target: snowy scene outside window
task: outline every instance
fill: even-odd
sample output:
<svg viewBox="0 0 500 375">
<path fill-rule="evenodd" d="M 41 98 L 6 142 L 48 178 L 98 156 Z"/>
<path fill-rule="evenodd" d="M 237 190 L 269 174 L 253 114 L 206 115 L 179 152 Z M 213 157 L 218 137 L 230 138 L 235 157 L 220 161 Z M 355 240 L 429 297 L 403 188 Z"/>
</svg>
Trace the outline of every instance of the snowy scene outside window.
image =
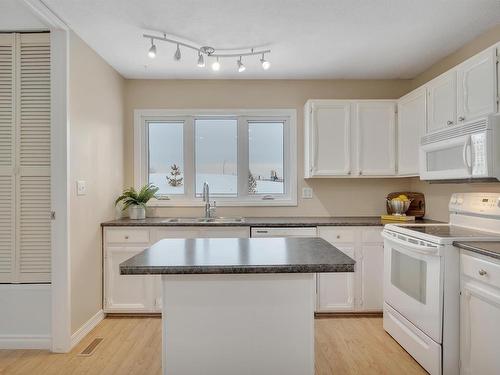
<svg viewBox="0 0 500 375">
<path fill-rule="evenodd" d="M 210 187 L 210 192 L 212 196 L 231 196 L 236 197 L 238 185 L 237 180 L 237 119 L 196 119 L 194 124 L 195 128 L 195 136 L 196 142 L 195 149 L 196 189 L 196 195 L 201 196 L 204 182 L 208 183 Z"/>
<path fill-rule="evenodd" d="M 183 122 L 151 122 L 148 124 L 149 140 L 149 177 L 148 182 L 153 184 L 159 188 L 159 193 L 168 195 L 185 194 L 182 173 L 184 169 L 183 156 Z"/>
</svg>

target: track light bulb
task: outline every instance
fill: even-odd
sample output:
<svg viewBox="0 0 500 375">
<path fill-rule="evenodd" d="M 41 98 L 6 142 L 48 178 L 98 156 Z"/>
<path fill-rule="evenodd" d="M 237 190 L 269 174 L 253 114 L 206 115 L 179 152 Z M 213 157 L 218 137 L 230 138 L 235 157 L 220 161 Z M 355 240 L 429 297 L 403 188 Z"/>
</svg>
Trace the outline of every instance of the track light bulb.
<svg viewBox="0 0 500 375">
<path fill-rule="evenodd" d="M 179 44 L 177 44 L 177 48 L 175 53 L 174 56 L 174 60 L 179 61 L 180 61 L 181 57 L 181 50 L 180 52 Z"/>
<path fill-rule="evenodd" d="M 220 70 L 220 66 L 219 59 L 217 56 L 217 60 L 213 62 L 212 67 L 212 68 L 214 71 L 218 71 Z"/>
<path fill-rule="evenodd" d="M 241 60 L 241 55 L 239 60 L 237 60 L 238 72 L 240 72 L 240 73 L 245 71 L 246 67 L 244 65 Z"/>
<path fill-rule="evenodd" d="M 197 61 L 197 66 L 202 68 L 205 67 L 205 63 L 203 55 L 200 53 L 199 52 L 198 63 Z"/>
<path fill-rule="evenodd" d="M 269 61 L 265 60 L 264 55 L 263 53 L 261 60 L 260 58 L 261 65 L 262 63 L 262 67 L 264 70 L 268 70 L 270 68 L 271 64 Z"/>
<path fill-rule="evenodd" d="M 156 46 L 153 42 L 153 39 L 151 39 L 151 46 L 148 52 L 148 57 L 151 58 L 155 58 L 157 53 Z"/>
</svg>

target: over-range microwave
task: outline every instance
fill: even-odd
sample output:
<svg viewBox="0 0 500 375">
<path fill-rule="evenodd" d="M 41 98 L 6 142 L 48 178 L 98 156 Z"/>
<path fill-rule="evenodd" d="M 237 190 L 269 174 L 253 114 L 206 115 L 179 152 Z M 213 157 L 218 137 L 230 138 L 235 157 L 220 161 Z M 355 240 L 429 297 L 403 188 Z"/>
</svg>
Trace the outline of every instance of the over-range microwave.
<svg viewBox="0 0 500 375">
<path fill-rule="evenodd" d="M 490 180 L 500 179 L 500 115 L 496 114 L 460 125 L 451 127 L 421 137 L 419 160 L 420 164 L 420 179 L 425 180 Z"/>
</svg>

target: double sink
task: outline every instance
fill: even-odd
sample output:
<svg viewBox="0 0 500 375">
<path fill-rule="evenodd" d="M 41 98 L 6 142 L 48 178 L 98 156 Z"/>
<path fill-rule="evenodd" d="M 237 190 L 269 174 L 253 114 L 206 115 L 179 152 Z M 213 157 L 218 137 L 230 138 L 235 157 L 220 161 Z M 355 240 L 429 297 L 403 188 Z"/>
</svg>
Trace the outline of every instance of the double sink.
<svg viewBox="0 0 500 375">
<path fill-rule="evenodd" d="M 229 224 L 234 223 L 244 223 L 245 221 L 243 217 L 227 217 L 207 218 L 201 217 L 203 218 L 171 218 L 163 220 L 162 219 L 162 223 L 176 223 L 183 224 L 183 223 L 187 224 L 220 223 L 225 223 Z"/>
</svg>

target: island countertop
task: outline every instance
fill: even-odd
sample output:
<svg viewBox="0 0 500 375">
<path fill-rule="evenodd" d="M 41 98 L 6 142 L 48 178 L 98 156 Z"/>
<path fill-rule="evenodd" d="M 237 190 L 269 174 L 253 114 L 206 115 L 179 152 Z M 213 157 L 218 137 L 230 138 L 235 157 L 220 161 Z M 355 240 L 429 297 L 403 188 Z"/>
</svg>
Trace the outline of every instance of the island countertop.
<svg viewBox="0 0 500 375">
<path fill-rule="evenodd" d="M 120 264 L 120 271 L 121 275 L 170 274 L 234 274 L 257 273 L 305 273 L 328 272 L 354 272 L 355 261 L 349 257 L 325 240 L 320 238 L 220 238 L 186 239 L 162 239 L 149 248 Z"/>
</svg>

